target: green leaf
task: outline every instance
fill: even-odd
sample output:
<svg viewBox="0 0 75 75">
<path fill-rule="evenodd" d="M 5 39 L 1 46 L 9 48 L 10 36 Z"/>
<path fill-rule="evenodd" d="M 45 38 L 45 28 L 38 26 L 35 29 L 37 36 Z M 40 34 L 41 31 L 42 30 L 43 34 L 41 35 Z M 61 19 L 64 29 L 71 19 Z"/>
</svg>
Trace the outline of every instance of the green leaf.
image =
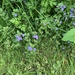
<svg viewBox="0 0 75 75">
<path fill-rule="evenodd" d="M 25 27 L 21 27 L 21 30 L 25 32 Z"/>
<path fill-rule="evenodd" d="M 61 39 L 64 41 L 70 41 L 75 43 L 75 29 L 72 29 L 66 33 L 65 34 L 63 38 Z"/>
<path fill-rule="evenodd" d="M 17 21 L 17 18 L 13 18 L 9 21 L 12 23 L 16 25 L 19 25 L 21 23 L 18 19 Z"/>
</svg>

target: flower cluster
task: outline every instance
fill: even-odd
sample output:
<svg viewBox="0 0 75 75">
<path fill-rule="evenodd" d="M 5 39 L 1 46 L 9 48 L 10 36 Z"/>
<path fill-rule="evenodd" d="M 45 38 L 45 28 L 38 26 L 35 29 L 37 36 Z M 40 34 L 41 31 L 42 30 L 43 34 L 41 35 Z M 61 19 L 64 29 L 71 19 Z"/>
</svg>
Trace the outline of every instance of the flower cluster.
<svg viewBox="0 0 75 75">
<path fill-rule="evenodd" d="M 21 41 L 25 35 L 26 34 L 22 34 L 20 35 L 16 35 L 16 37 L 17 41 Z M 28 50 L 31 51 L 33 50 L 36 51 L 36 48 L 32 48 L 31 46 L 28 46 Z M 33 35 L 33 38 L 37 40 L 38 40 L 38 35 Z"/>
<path fill-rule="evenodd" d="M 71 8 L 70 11 L 70 18 L 75 17 L 73 13 L 75 12 L 74 8 Z"/>
<path fill-rule="evenodd" d="M 32 48 L 31 46 L 28 46 L 28 50 L 31 51 L 33 50 L 36 51 L 36 48 Z"/>
<path fill-rule="evenodd" d="M 32 50 L 36 51 L 36 48 L 32 48 L 31 46 L 28 46 L 28 50 L 32 51 Z M 33 38 L 37 40 L 38 40 L 38 35 L 33 35 Z"/>
<path fill-rule="evenodd" d="M 22 37 L 19 35 L 16 36 L 17 41 L 21 41 L 23 39 L 21 38 L 25 36 L 26 35 L 22 34 Z"/>
<path fill-rule="evenodd" d="M 66 7 L 66 5 L 62 5 L 61 7 L 60 5 L 60 8 L 63 12 Z"/>
</svg>

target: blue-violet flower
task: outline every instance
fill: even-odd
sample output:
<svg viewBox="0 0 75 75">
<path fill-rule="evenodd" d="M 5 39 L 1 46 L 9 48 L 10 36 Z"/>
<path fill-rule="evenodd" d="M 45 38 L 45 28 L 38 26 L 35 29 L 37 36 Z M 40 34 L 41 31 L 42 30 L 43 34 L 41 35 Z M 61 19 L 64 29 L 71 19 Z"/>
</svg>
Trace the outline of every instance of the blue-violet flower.
<svg viewBox="0 0 75 75">
<path fill-rule="evenodd" d="M 22 37 L 18 35 L 16 37 L 17 41 L 23 40 L 22 39 Z"/>
<path fill-rule="evenodd" d="M 38 35 L 33 35 L 33 39 L 34 37 L 37 41 L 38 39 Z"/>
<path fill-rule="evenodd" d="M 28 46 L 28 50 L 30 50 L 31 52 L 32 48 L 31 46 L 30 46 Z"/>
</svg>

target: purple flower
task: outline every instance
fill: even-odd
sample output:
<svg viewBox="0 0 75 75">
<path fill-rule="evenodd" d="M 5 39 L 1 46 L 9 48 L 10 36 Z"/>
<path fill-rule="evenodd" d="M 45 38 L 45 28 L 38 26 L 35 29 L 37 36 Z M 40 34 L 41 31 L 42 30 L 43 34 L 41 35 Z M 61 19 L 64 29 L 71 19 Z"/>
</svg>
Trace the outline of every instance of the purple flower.
<svg viewBox="0 0 75 75">
<path fill-rule="evenodd" d="M 36 51 L 36 48 L 34 48 L 34 51 Z"/>
<path fill-rule="evenodd" d="M 72 8 L 69 10 L 73 12 L 74 10 L 74 8 Z"/>
<path fill-rule="evenodd" d="M 33 39 L 34 37 L 37 41 L 38 39 L 38 35 L 33 35 Z"/>
<path fill-rule="evenodd" d="M 16 37 L 17 41 L 21 41 L 22 39 L 22 37 L 18 35 Z"/>
<path fill-rule="evenodd" d="M 71 12 L 70 17 L 74 17 L 74 16 Z"/>
<path fill-rule="evenodd" d="M 63 5 L 63 8 L 66 8 L 66 5 Z"/>
<path fill-rule="evenodd" d="M 62 5 L 64 6 L 60 6 L 60 9 L 63 11 L 66 7 L 66 5 Z"/>
<path fill-rule="evenodd" d="M 70 11 L 70 15 L 71 14 L 74 12 Z"/>
<path fill-rule="evenodd" d="M 64 9 L 62 6 L 61 8 L 62 12 Z"/>
<path fill-rule="evenodd" d="M 75 25 L 75 22 L 73 22 L 73 25 Z"/>
<path fill-rule="evenodd" d="M 26 34 L 22 34 L 22 37 L 26 36 L 24 35 Z"/>
<path fill-rule="evenodd" d="M 17 17 L 19 15 L 15 13 L 14 16 Z"/>
<path fill-rule="evenodd" d="M 31 52 L 32 48 L 31 46 L 30 46 L 28 46 L 28 50 L 30 50 Z"/>
</svg>

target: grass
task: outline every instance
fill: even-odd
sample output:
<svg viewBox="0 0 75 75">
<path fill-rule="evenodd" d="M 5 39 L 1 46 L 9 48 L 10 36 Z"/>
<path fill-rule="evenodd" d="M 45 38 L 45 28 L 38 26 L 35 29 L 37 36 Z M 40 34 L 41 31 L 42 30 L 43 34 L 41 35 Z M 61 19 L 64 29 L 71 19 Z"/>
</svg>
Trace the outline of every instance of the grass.
<svg viewBox="0 0 75 75">
<path fill-rule="evenodd" d="M 4 36 L 5 40 L 2 41 L 3 42 L 4 42 L 0 47 L 0 75 L 75 75 L 75 49 L 74 44 L 71 43 L 70 45 L 69 43 L 63 51 L 62 48 L 58 42 L 49 38 L 46 37 L 46 39 L 44 39 L 40 42 L 42 43 L 39 43 L 39 47 L 38 50 L 34 51 L 36 52 L 29 51 L 25 51 L 25 49 L 21 48 L 16 48 L 18 49 L 12 47 L 8 46 L 9 44 L 9 40 L 7 43 L 6 38 L 6 35 L 5 38 Z M 12 9 L 16 8 L 15 6 L 13 7 L 12 5 L 16 4 L 14 2 L 11 6 L 11 3 L 7 0 L 5 0 L 7 1 L 3 0 L 2 7 L 4 10 L 5 6 L 4 4 L 6 3 L 6 6 L 7 10 L 6 10 L 10 18 L 11 17 L 12 17 L 10 13 L 11 12 L 12 13 L 11 9 L 10 11 L 8 9 L 12 8 Z M 2 26 L 6 24 L 7 22 L 7 26 L 8 24 L 9 26 L 8 21 L 6 22 L 4 22 L 3 18 L 0 18 L 1 24 Z M 30 24 L 31 23 L 26 15 L 27 19 L 27 22 Z M 22 10 L 24 9 L 22 3 L 20 3 L 20 4 L 22 8 Z M 4 35 L 6 33 L 7 33 L 5 29 Z M 4 45 L 4 47 L 7 47 L 5 48 L 3 48 L 3 46 Z M 41 15 L 38 11 L 37 12 Z M 13 28 L 9 29 L 12 30 L 12 29 Z M 1 40 L 1 39 L 0 37 L 0 42 Z M 19 8 L 21 9 L 20 6 Z M 2 32 L 1 30 L 0 33 Z M 9 35 L 12 33 L 8 34 Z M 14 1 L 16 0 L 12 0 Z M 16 6 L 18 6 L 17 4 Z M 5 42 L 6 41 L 6 42 L 5 44 Z"/>
<path fill-rule="evenodd" d="M 68 50 L 60 50 L 62 49 L 57 50 L 57 48 L 52 45 L 51 46 L 52 42 L 50 41 L 46 43 L 47 39 L 44 41 L 43 40 L 44 46 L 43 46 L 41 42 L 41 47 L 35 52 L 34 53 L 30 52 L 26 53 L 22 51 L 19 49 L 11 50 L 10 48 L 7 50 L 0 50 L 0 75 L 75 75 L 75 63 L 74 65 L 75 60 L 74 60 L 75 58 L 73 57 L 71 57 L 71 52 Z"/>
</svg>

